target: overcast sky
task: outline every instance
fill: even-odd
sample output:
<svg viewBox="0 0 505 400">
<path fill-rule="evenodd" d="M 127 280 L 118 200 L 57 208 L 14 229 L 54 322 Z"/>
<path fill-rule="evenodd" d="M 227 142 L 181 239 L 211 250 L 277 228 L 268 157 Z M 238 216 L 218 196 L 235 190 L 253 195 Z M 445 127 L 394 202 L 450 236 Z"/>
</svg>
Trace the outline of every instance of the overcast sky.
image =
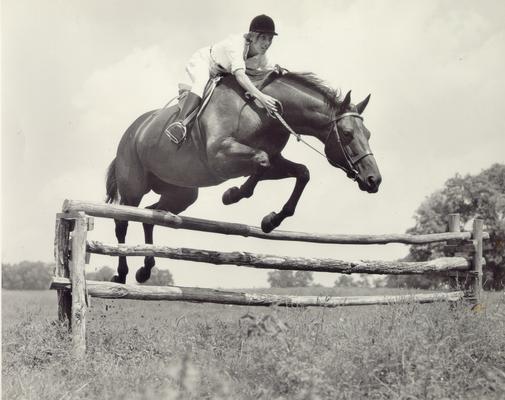
<svg viewBox="0 0 505 400">
<path fill-rule="evenodd" d="M 359 191 L 356 184 L 306 147 L 291 141 L 284 152 L 286 157 L 308 165 L 312 178 L 300 202 L 295 216 L 281 226 L 287 230 L 335 233 L 401 233 L 413 225 L 413 214 L 422 201 L 455 174 L 477 173 L 496 162 L 505 163 L 505 122 L 503 100 L 505 93 L 505 3 L 501 1 L 253 1 L 206 1 L 2 0 L 2 262 L 29 260 L 52 261 L 55 216 L 65 198 L 102 201 L 105 193 L 104 176 L 124 129 L 142 112 L 162 106 L 177 93 L 177 83 L 186 79 L 183 68 L 194 50 L 236 33 L 246 32 L 251 18 L 264 12 L 274 19 L 278 33 L 269 52 L 270 60 L 294 71 L 312 71 L 342 92 L 352 89 L 354 102 L 360 102 L 369 92 L 373 96 L 364 115 L 366 125 L 372 133 L 371 144 L 384 179 L 379 193 L 372 195 Z M 332 257 L 343 259 L 394 259 L 405 255 L 408 247 L 397 245 L 363 247 L 272 242 L 156 228 L 154 243 L 199 248 Z M 260 183 L 254 196 L 233 206 L 222 206 L 221 193 L 244 180 L 234 180 L 214 188 L 201 189 L 199 200 L 184 215 L 258 225 L 265 214 L 280 209 L 291 192 L 294 180 Z M 160 259 L 157 266 L 170 268 L 177 284 L 188 286 L 231 287 L 265 287 L 267 271 L 235 267 L 213 266 Z M 89 238 L 110 243 L 115 242 L 113 221 L 97 219 Z M 132 223 L 126 241 L 133 244 L 143 241 L 142 226 Z M 116 260 L 92 255 L 90 269 L 107 264 L 115 268 Z M 331 286 L 336 276 L 317 274 L 316 281 Z M 129 258 L 130 271 L 140 267 L 142 259 Z M 157 200 L 152 194 L 142 202 L 144 206 Z"/>
</svg>

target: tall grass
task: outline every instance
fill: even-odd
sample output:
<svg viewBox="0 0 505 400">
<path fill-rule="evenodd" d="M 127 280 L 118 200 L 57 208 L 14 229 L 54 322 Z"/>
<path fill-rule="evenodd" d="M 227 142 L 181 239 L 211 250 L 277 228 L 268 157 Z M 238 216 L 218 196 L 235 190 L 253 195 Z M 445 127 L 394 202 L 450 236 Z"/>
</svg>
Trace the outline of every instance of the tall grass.
<svg viewBox="0 0 505 400">
<path fill-rule="evenodd" d="M 80 363 L 70 357 L 71 344 L 65 328 L 54 322 L 56 313 L 54 293 L 42 292 L 29 293 L 3 292 L 2 394 L 5 399 L 353 399 L 505 399 L 505 301 L 498 296 L 487 297 L 485 311 L 473 312 L 465 305 L 451 306 L 447 304 L 354 307 L 335 309 L 305 309 L 263 308 L 175 303 L 93 300 L 88 323 L 88 357 Z"/>
</svg>

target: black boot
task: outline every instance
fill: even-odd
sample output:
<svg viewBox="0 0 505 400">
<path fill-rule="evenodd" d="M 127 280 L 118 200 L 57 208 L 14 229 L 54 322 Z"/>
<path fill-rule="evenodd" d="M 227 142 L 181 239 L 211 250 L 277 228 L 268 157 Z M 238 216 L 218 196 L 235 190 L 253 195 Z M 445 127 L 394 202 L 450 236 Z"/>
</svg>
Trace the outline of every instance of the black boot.
<svg viewBox="0 0 505 400">
<path fill-rule="evenodd" d="M 199 96 L 189 91 L 184 102 L 177 121 L 175 121 L 168 126 L 165 130 L 165 133 L 169 136 L 171 140 L 178 144 L 182 142 L 186 135 L 186 127 L 189 121 L 185 121 L 188 116 L 200 105 L 201 99 Z"/>
</svg>

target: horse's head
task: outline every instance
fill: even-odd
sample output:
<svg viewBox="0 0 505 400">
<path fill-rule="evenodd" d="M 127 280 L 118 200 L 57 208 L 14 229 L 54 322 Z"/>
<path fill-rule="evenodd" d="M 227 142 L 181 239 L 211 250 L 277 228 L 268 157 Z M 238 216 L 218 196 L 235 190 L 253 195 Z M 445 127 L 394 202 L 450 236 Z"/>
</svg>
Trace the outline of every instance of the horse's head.
<svg viewBox="0 0 505 400">
<path fill-rule="evenodd" d="M 351 102 L 351 92 L 349 91 L 337 111 L 332 121 L 332 125 L 325 142 L 325 153 L 327 158 L 331 165 L 342 169 L 346 172 L 348 177 L 357 181 L 360 189 L 369 193 L 376 193 L 382 180 L 377 164 L 369 145 L 370 133 L 368 129 L 364 126 L 362 114 L 370 99 L 370 95 L 364 100 L 355 106 Z"/>
</svg>

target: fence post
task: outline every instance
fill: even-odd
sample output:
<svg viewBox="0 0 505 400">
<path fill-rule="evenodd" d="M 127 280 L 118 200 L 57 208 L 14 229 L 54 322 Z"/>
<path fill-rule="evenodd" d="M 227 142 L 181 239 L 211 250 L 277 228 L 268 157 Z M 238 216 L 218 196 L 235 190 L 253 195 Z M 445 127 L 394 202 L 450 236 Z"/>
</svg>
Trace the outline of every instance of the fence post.
<svg viewBox="0 0 505 400">
<path fill-rule="evenodd" d="M 460 232 L 460 214 L 456 213 L 451 213 L 453 214 L 449 214 L 449 232 Z"/>
<path fill-rule="evenodd" d="M 71 227 L 73 221 L 63 218 L 61 214 L 57 214 L 56 218 L 55 239 L 54 255 L 55 257 L 55 266 L 54 275 L 57 277 L 70 278 L 69 261 L 70 245 L 69 243 Z M 71 308 L 72 300 L 71 293 L 66 290 L 57 290 L 58 312 L 58 319 L 61 323 L 68 322 L 69 329 L 71 326 Z"/>
<path fill-rule="evenodd" d="M 71 317 L 72 337 L 75 357 L 81 358 L 85 355 L 86 349 L 86 325 L 87 303 L 85 273 L 86 249 L 87 227 L 87 220 L 86 215 L 80 211 L 74 220 L 74 228 L 72 234 L 71 255 L 70 270 L 71 274 L 70 276 L 72 287 L 72 310 Z"/>
<path fill-rule="evenodd" d="M 475 304 L 480 304 L 482 299 L 482 289 L 483 267 L 483 222 L 485 222 L 481 219 L 475 219 L 473 223 L 473 236 L 472 236 L 474 248 L 475 250 L 473 258 L 473 267 L 474 277 L 472 284 L 472 288 L 474 299 Z"/>
<path fill-rule="evenodd" d="M 460 214 L 456 213 L 450 213 L 449 216 L 448 227 L 449 232 L 460 232 Z M 460 277 L 459 272 L 456 271 L 453 276 L 449 278 L 451 288 L 456 288 L 460 286 Z M 455 240 L 446 241 L 448 245 L 453 245 L 458 242 Z M 451 251 L 451 256 L 454 255 Z"/>
</svg>

